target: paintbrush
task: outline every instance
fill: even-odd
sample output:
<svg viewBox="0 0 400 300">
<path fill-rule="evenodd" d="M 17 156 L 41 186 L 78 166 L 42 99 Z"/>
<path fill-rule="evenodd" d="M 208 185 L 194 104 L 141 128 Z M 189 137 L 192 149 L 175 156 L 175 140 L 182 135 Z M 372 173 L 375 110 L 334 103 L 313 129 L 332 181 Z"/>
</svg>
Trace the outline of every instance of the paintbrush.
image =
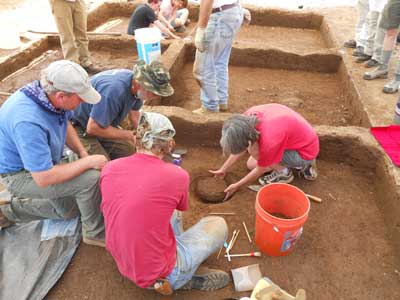
<svg viewBox="0 0 400 300">
<path fill-rule="evenodd" d="M 239 254 L 230 254 L 230 257 L 260 257 L 262 256 L 261 252 L 249 252 L 251 253 Z M 227 255 L 224 256 L 227 257 Z"/>
</svg>

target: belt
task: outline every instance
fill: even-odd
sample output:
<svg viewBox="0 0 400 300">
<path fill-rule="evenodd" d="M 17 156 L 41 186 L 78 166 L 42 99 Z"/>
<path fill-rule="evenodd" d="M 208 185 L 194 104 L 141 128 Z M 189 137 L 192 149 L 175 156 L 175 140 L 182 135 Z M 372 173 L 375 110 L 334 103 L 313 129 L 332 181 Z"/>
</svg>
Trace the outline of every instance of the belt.
<svg viewBox="0 0 400 300">
<path fill-rule="evenodd" d="M 211 13 L 213 14 L 214 13 L 223 11 L 237 6 L 238 4 L 238 2 L 235 2 L 235 3 L 224 5 L 221 6 L 216 8 L 213 8 Z"/>
</svg>

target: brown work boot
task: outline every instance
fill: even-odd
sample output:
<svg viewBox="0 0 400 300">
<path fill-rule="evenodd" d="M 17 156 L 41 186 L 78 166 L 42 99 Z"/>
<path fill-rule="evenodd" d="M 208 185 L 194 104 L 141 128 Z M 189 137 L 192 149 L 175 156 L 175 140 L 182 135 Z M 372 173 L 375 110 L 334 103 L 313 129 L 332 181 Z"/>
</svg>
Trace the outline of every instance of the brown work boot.
<svg viewBox="0 0 400 300">
<path fill-rule="evenodd" d="M 201 106 L 200 108 L 192 111 L 192 112 L 196 114 L 201 115 L 209 114 L 218 113 L 218 111 L 214 111 L 206 109 L 205 107 Z"/>
<path fill-rule="evenodd" d="M 228 110 L 228 104 L 219 104 L 219 111 L 222 112 L 227 112 Z"/>
<path fill-rule="evenodd" d="M 190 290 L 192 289 L 208 291 L 220 289 L 228 285 L 229 281 L 229 275 L 225 272 L 221 270 L 211 269 L 206 268 L 198 269 L 190 281 L 185 284 L 181 289 L 184 290 Z"/>
<path fill-rule="evenodd" d="M 14 224 L 15 223 L 9 220 L 8 219 L 3 213 L 1 209 L 0 210 L 0 230 L 8 227 Z"/>
</svg>

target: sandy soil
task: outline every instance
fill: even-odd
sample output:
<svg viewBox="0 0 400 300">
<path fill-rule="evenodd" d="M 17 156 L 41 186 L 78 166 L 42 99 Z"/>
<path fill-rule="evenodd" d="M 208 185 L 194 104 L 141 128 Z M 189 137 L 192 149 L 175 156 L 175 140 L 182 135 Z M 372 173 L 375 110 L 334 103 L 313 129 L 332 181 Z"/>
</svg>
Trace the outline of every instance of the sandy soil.
<svg viewBox="0 0 400 300">
<path fill-rule="evenodd" d="M 341 88 L 341 82 L 338 75 L 309 72 L 230 66 L 229 71 L 230 76 L 229 89 L 229 111 L 233 113 L 240 113 L 254 105 L 276 102 L 287 105 L 297 111 L 313 124 L 341 126 L 351 124 L 351 116 L 346 105 L 346 95 Z M 193 64 L 188 62 L 173 83 L 175 90 L 174 96 L 162 103 L 166 105 L 180 106 L 189 110 L 197 109 L 200 105 L 200 93 L 199 88 L 192 75 Z"/>
<path fill-rule="evenodd" d="M 216 259 L 217 252 L 207 260 L 206 265 L 228 271 L 234 268 L 259 262 L 263 274 L 291 293 L 295 293 L 298 288 L 305 288 L 309 299 L 322 299 L 326 300 L 349 299 L 359 300 L 376 299 L 394 300 L 400 298 L 400 290 L 393 288 L 399 284 L 400 277 L 396 272 L 395 262 L 396 254 L 385 236 L 384 222 L 376 203 L 379 196 L 374 193 L 372 175 L 370 171 L 328 161 L 318 161 L 319 177 L 316 182 L 308 182 L 297 177 L 294 184 L 308 193 L 323 198 L 323 204 L 312 203 L 309 219 L 305 225 L 303 234 L 292 254 L 286 257 L 238 258 L 229 263 L 224 258 Z M 232 296 L 243 296 L 248 293 L 235 293 L 232 284 L 225 288 L 216 292 L 178 291 L 171 297 L 161 297 L 150 291 L 141 290 L 120 275 L 110 255 L 103 249 L 81 245 L 66 272 L 49 294 L 47 299 L 203 299 L 221 299 Z M 210 212 L 233 212 L 237 215 L 226 217 L 231 234 L 235 228 L 243 230 L 241 223 L 245 221 L 253 237 L 255 217 L 254 204 L 256 193 L 244 188 L 229 201 L 222 204 L 211 205 L 201 202 L 194 193 L 190 194 L 190 209 L 185 215 L 185 228 L 193 224 L 200 218 Z M 181 166 L 192 174 L 196 174 L 201 170 L 217 168 L 223 161 L 219 149 L 189 148 Z M 244 253 L 256 250 L 256 246 L 250 244 L 242 231 L 231 253 Z M 245 165 L 243 161 L 232 170 L 238 176 L 245 176 Z"/>
<path fill-rule="evenodd" d="M 27 83 L 40 78 L 40 71 L 52 62 L 63 58 L 61 49 L 54 49 L 46 52 L 36 59 L 38 63 L 21 73 L 17 72 L 0 81 L 0 92 L 13 92 L 15 91 Z M 124 68 L 131 69 L 137 57 L 137 53 L 128 51 L 125 49 L 120 50 L 104 48 L 100 50 L 91 51 L 91 54 L 93 61 L 103 66 L 105 70 L 116 68 Z M 0 96 L 0 103 L 6 100 L 7 96 Z"/>
</svg>

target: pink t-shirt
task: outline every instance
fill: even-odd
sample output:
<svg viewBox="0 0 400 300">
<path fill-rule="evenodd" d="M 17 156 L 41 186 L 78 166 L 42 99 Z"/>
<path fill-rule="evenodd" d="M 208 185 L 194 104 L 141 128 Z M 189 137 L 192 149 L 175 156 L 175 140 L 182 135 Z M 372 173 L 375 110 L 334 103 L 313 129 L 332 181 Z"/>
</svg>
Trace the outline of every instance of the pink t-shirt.
<svg viewBox="0 0 400 300">
<path fill-rule="evenodd" d="M 259 147 L 259 152 L 258 165 L 261 167 L 267 167 L 281 162 L 282 161 L 285 150 L 296 150 L 304 160 L 312 160 L 319 154 L 319 142 L 317 134 L 310 124 L 299 114 L 293 110 L 281 104 L 267 104 L 252 107 L 243 114 L 248 115 L 254 115 L 258 117 L 259 122 L 255 128 L 261 133 L 258 141 Z"/>
<path fill-rule="evenodd" d="M 129 278 L 139 286 L 144 288 L 150 286 L 159 278 L 164 278 L 170 274 L 176 262 L 176 242 L 174 233 L 170 224 L 171 217 L 175 209 L 183 211 L 188 208 L 189 175 L 186 171 L 179 167 L 170 163 L 166 163 L 154 156 L 139 153 L 128 157 L 115 160 L 108 163 L 102 170 L 100 182 L 102 197 L 101 208 L 104 216 L 106 232 L 106 247 L 116 262 L 120 273 Z"/>
</svg>

